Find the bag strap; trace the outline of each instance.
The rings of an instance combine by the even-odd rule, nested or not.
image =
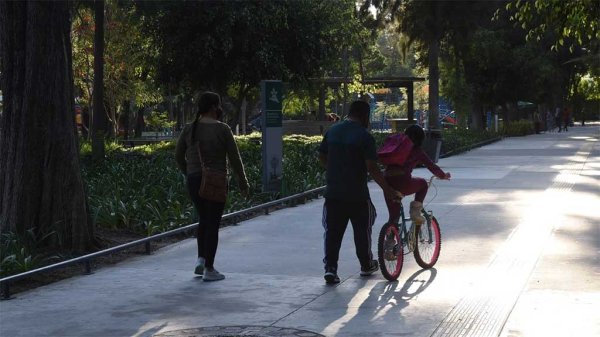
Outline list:
[[[201,165],[202,170],[205,170],[205,167],[204,162],[202,158],[200,147],[200,142],[198,142],[197,149],[198,154],[200,159]],[[202,119],[204,117],[202,114],[198,120],[198,121]],[[194,139],[191,140],[194,141]],[[196,126],[197,128],[197,125]]]

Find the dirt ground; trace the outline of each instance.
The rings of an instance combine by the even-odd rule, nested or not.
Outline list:
[[[85,274],[85,265],[83,264],[69,266],[55,270],[35,275],[31,277],[13,282],[11,282],[9,290],[11,295],[75,276]],[[106,249],[130,242],[136,240],[144,238],[145,236],[125,231],[98,229],[97,234],[98,238],[102,245],[102,249]],[[91,265],[92,273],[96,270],[107,266],[116,264],[132,257],[146,254],[145,246],[142,245],[109,255],[96,258],[91,261]],[[190,237],[191,236],[182,234],[151,242],[151,248],[153,252],[164,247]],[[60,261],[53,261],[54,264]]]

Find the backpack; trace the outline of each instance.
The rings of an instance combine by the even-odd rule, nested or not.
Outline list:
[[[413,147],[413,144],[410,138],[404,134],[398,133],[387,137],[384,142],[377,152],[380,163],[384,165],[391,165],[400,166],[404,164],[410,153]]]

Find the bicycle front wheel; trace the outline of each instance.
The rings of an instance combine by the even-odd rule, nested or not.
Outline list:
[[[395,281],[399,276],[402,268],[404,256],[403,251],[403,246],[398,226],[393,223],[386,223],[381,229],[378,240],[378,258],[382,273],[385,278],[390,281]]]
[[[416,243],[414,251],[414,258],[419,266],[425,269],[432,268],[436,263],[439,257],[441,248],[441,234],[439,224],[435,217],[431,216],[431,220],[419,226],[416,239]]]

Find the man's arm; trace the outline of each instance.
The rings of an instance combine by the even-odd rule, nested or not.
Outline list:
[[[372,160],[366,160],[367,169],[369,173],[374,180],[382,189],[387,199],[393,199],[400,198],[402,195],[397,191],[392,188],[387,182],[381,173],[378,166],[376,161]]]
[[[319,160],[322,167],[326,169],[327,167],[327,162],[328,158],[326,153],[319,152]]]

